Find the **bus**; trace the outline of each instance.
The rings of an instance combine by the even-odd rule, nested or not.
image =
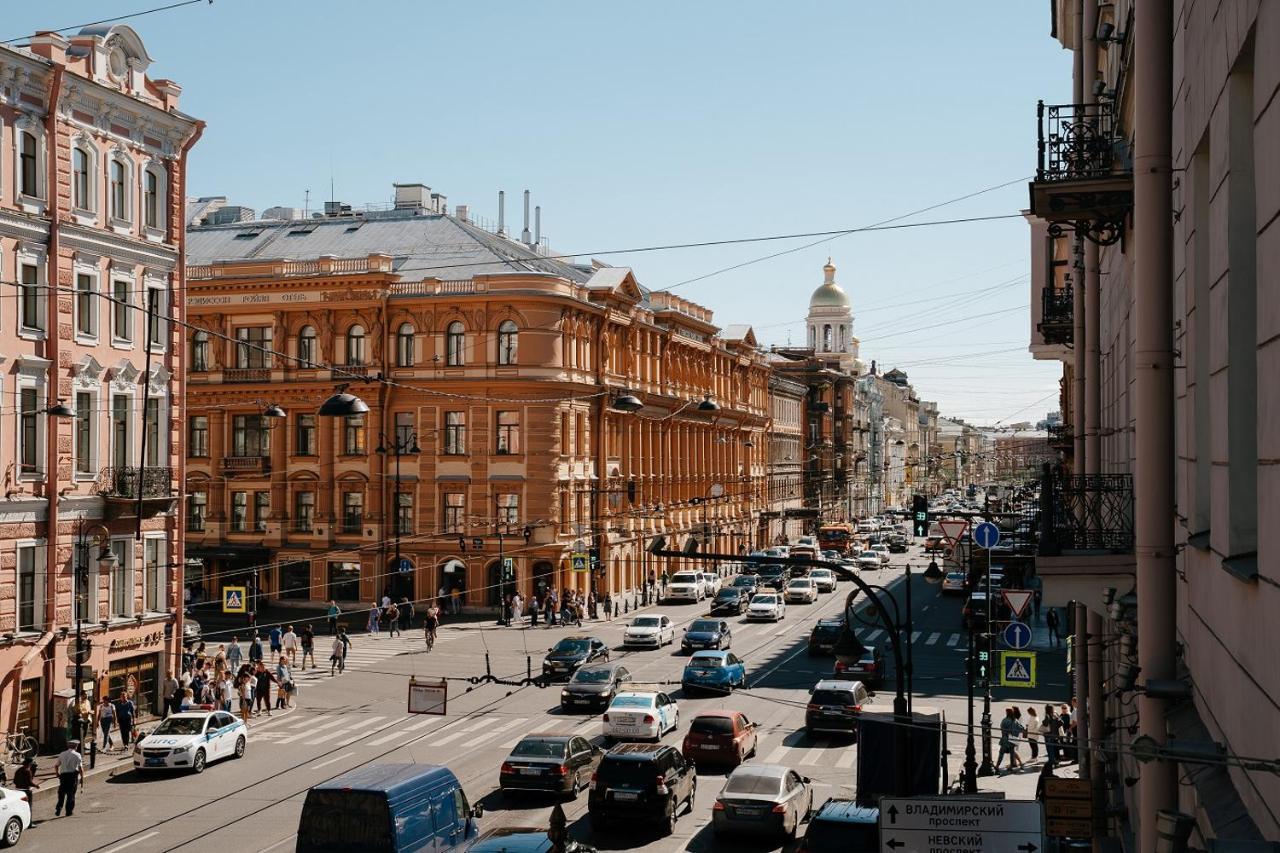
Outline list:
[[[834,550],[843,556],[847,554],[853,542],[854,527],[847,523],[831,523],[820,526],[818,533],[818,542],[821,550]]]

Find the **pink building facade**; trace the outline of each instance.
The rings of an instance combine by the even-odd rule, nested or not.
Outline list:
[[[69,37],[39,33],[26,44],[0,46],[0,278],[6,298],[0,301],[0,465],[4,494],[0,512],[0,711],[6,731],[25,727],[43,743],[56,744],[64,736],[68,699],[75,694],[77,628],[82,638],[80,685],[92,702],[105,691],[131,690],[142,714],[155,710],[159,682],[180,654],[182,526],[176,523],[182,464],[183,314],[183,197],[186,158],[203,125],[178,111],[179,86],[147,75],[152,58],[129,26],[101,24]]]

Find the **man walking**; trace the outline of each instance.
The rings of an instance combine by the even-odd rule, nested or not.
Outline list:
[[[136,715],[136,705],[128,693],[123,691],[115,705],[117,724],[120,731],[122,745],[127,753],[130,744],[134,719]]]
[[[315,639],[312,627],[309,623],[304,625],[300,638],[300,644],[302,652],[302,663],[301,668],[305,671],[308,658],[310,658],[312,668],[316,668],[314,653],[314,647]]]
[[[345,670],[345,658],[348,650],[351,644],[344,629],[339,629],[338,633],[335,637],[332,644],[330,660],[331,664],[331,676],[335,675],[335,667],[339,674]]]
[[[298,638],[294,630],[292,625],[288,625],[284,633],[281,638],[281,643],[283,652],[288,658],[291,666],[296,666],[296,660],[298,644]]]
[[[263,662],[263,649],[261,640],[255,631],[249,646],[248,657],[250,664],[255,664]]]
[[[1053,767],[1058,763],[1059,741],[1062,730],[1062,724],[1052,704],[1046,704],[1044,710],[1044,720],[1042,724],[1046,749],[1046,766]]]
[[[273,659],[279,656],[282,650],[282,631],[278,625],[272,627],[269,633],[269,644]]]
[[[394,637],[400,628],[400,614],[398,605],[394,601],[389,601],[384,610],[388,629],[388,638]]]
[[[238,671],[243,659],[243,653],[238,643],[238,637],[233,636],[225,652],[229,670],[233,671]]]
[[[336,605],[336,601],[330,600],[327,611],[327,623],[330,635],[337,636],[338,618],[341,613],[341,609]]]
[[[77,790],[77,786],[82,787],[84,778],[83,759],[79,751],[80,741],[74,739],[68,742],[67,748],[56,758],[56,770],[59,782],[57,802],[54,815],[59,817],[65,804],[67,817],[74,813]]]
[[[1045,621],[1049,631],[1051,643],[1055,647],[1059,645],[1061,641],[1059,633],[1060,624],[1057,609],[1052,607],[1048,609],[1045,617]]]

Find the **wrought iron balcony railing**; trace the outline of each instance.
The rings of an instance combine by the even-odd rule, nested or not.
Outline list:
[[[1040,101],[1037,107],[1038,139],[1036,180],[1031,184],[1031,209],[1034,214],[1050,223],[1050,234],[1059,235],[1068,228],[1100,245],[1109,245],[1119,241],[1124,233],[1125,219],[1133,204],[1131,157],[1126,139],[1121,131],[1113,102],[1108,99],[1089,104],[1047,105]]]
[[[97,482],[98,493],[108,498],[137,500],[141,499],[163,499],[172,497],[174,493],[173,472],[172,467],[152,466],[129,466],[125,467],[108,467],[101,470]]]
[[[223,371],[223,381],[229,383],[262,382],[268,382],[271,378],[271,368],[231,368]]]
[[[1050,425],[1047,429],[1048,442],[1053,448],[1060,449],[1069,450],[1073,448],[1074,435],[1072,426],[1068,424]]]
[[[1070,344],[1073,340],[1074,318],[1073,301],[1074,295],[1072,286],[1062,287],[1046,286],[1042,292],[1042,311],[1039,328],[1046,344]]]
[[[271,461],[269,456],[226,456],[221,459],[221,468],[224,473],[269,473],[271,469]]]
[[[1046,465],[1042,478],[1040,507],[1041,525],[1039,552],[1040,556],[1055,556],[1067,552],[1092,551],[1108,553],[1132,553],[1134,540],[1133,501],[1133,476],[1126,474],[1092,475],[1066,475],[1058,468]]]

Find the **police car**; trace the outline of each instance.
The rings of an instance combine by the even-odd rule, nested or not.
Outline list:
[[[190,769],[196,773],[202,773],[207,763],[223,758],[239,758],[244,755],[247,744],[247,726],[242,720],[229,713],[220,711],[198,711],[171,714],[150,733],[135,744],[133,755],[134,768],[140,770]]]

